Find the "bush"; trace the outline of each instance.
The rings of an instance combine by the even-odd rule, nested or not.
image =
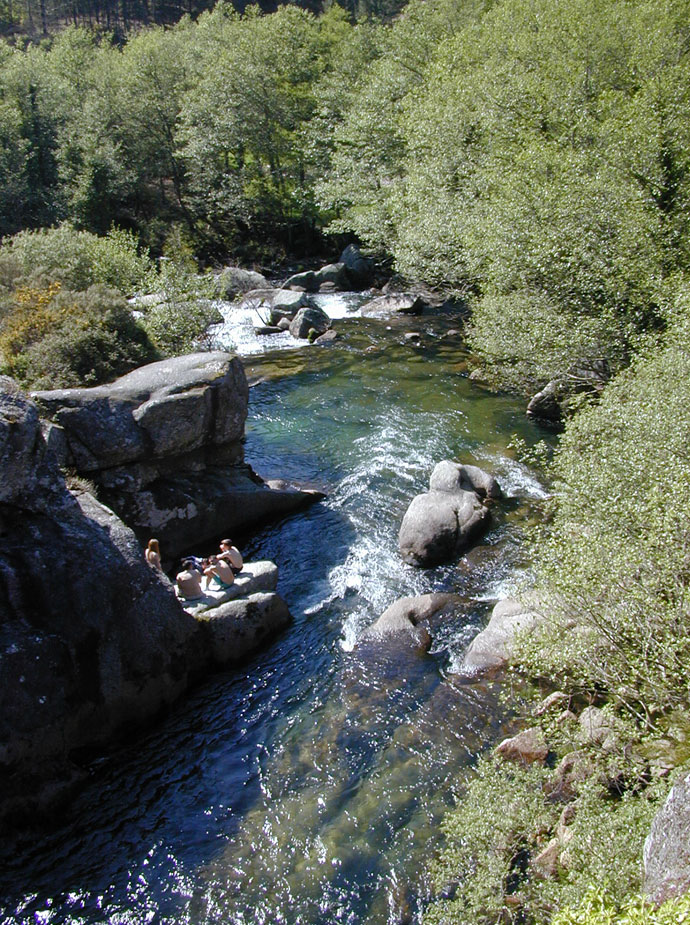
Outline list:
[[[25,231],[4,240],[0,248],[0,284],[12,289],[22,278],[35,277],[38,273],[61,282],[64,287],[74,290],[85,290],[96,283],[116,288],[127,296],[139,291],[149,291],[155,284],[155,270],[150,258],[139,253],[135,235],[120,229],[113,229],[104,237],[77,230],[68,223],[58,227],[36,231]]]
[[[641,895],[619,906],[605,892],[593,887],[578,907],[567,908],[556,914],[552,920],[551,925],[687,925],[690,921],[690,895],[670,900],[657,908],[649,905]]]
[[[659,716],[677,707],[685,709],[690,699],[690,615],[686,606],[690,576],[690,499],[687,491],[690,475],[687,436],[690,426],[690,292],[682,292],[666,347],[641,358],[607,386],[599,405],[581,412],[569,425],[556,458],[556,512],[550,533],[535,549],[540,564],[541,594],[551,618],[542,633],[524,646],[522,656],[526,669],[581,689],[605,691],[644,724],[657,725]]]
[[[17,378],[25,387],[36,388],[72,387],[97,384],[114,379],[136,367],[157,358],[157,354],[146,333],[133,317],[130,308],[117,291],[101,286],[92,286],[85,292],[71,292],[54,283],[44,288],[26,287],[19,289],[10,304],[5,306],[6,313],[0,331],[0,345],[3,372]]]

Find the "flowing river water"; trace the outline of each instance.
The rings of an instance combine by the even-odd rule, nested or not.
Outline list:
[[[92,766],[87,784],[52,830],[32,835],[2,854],[0,923],[13,923],[176,923],[290,923],[306,925],[419,922],[428,891],[424,871],[442,842],[439,824],[477,755],[494,743],[508,722],[493,684],[460,682],[456,670],[468,643],[486,619],[494,600],[505,595],[525,571],[520,537],[526,523],[538,515],[544,491],[531,473],[514,460],[508,445],[514,433],[531,443],[544,436],[525,417],[521,401],[490,393],[468,380],[457,315],[443,310],[415,319],[374,320],[356,317],[352,303],[335,298],[327,305],[341,335],[332,347],[308,346],[285,335],[256,339],[251,313],[229,309],[217,343],[236,345],[252,382],[245,457],[264,478],[282,477],[324,489],[327,500],[243,539],[246,559],[272,558],[280,567],[279,589],[295,618],[290,628],[246,665],[209,676],[151,732]],[[506,495],[479,550],[454,565],[420,571],[402,563],[397,554],[397,531],[411,497],[426,489],[433,465],[445,457],[479,464],[497,475]],[[439,590],[460,593],[463,606],[433,628],[433,644],[428,654],[397,645],[357,646],[360,635],[396,598]]]

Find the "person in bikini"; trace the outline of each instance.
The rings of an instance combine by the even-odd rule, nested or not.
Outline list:
[[[208,565],[203,572],[206,577],[206,583],[207,590],[225,590],[231,587],[234,581],[234,572],[229,562],[219,556],[210,556]]]

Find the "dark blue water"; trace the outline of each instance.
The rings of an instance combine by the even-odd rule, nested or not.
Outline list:
[[[1,923],[381,923],[418,920],[425,900],[424,865],[439,844],[438,823],[476,755],[494,742],[504,720],[495,690],[483,684],[458,684],[453,671],[496,597],[503,595],[522,573],[520,534],[543,493],[531,474],[515,461],[506,446],[514,432],[531,442],[539,437],[514,399],[489,394],[468,380],[459,339],[440,337],[458,321],[441,316],[390,324],[356,319],[340,322],[344,335],[336,346],[264,353],[245,362],[252,382],[245,456],[263,477],[292,478],[327,490],[327,500],[244,541],[246,558],[272,558],[280,567],[280,590],[295,617],[291,627],[246,666],[209,677],[152,732],[95,766],[64,821],[16,846],[3,861]],[[475,462],[496,473],[509,497],[485,541],[485,554],[470,568],[466,562],[424,572],[402,564],[397,555],[397,530],[409,500],[426,486],[433,464],[444,458]],[[434,629],[434,642],[428,655],[395,646],[374,651],[356,646],[362,630],[399,596],[451,589],[464,597],[459,613]],[[422,333],[422,347],[412,346],[403,336],[413,326]]]

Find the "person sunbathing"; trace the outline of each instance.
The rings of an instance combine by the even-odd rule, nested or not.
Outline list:
[[[227,538],[220,541],[220,551],[218,558],[224,560],[229,563],[234,575],[238,574],[242,571],[243,565],[243,557],[237,548],[233,543],[231,539]]]
[[[207,590],[226,590],[231,587],[234,581],[234,573],[230,564],[224,559],[218,556],[211,556],[209,559],[209,566],[203,571],[207,581]]]
[[[176,581],[179,597],[187,601],[192,601],[203,597],[203,593],[201,585],[201,574],[195,567],[191,560],[187,559],[182,561],[182,570],[176,575]]]

